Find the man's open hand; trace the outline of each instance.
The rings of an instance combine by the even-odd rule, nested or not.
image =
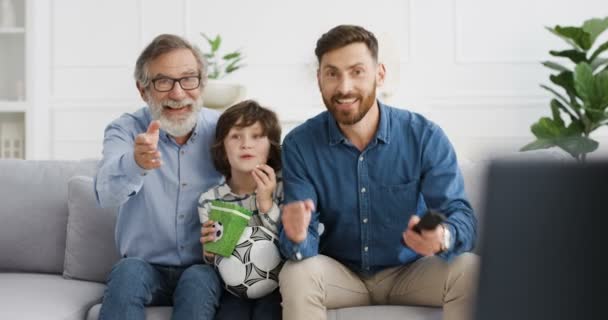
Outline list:
[[[311,215],[315,208],[312,200],[307,200],[303,201],[298,201],[283,205],[281,217],[284,230],[288,239],[295,243],[301,243],[307,238],[307,230],[311,220]]]

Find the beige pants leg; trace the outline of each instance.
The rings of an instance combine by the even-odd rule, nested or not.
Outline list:
[[[317,320],[326,319],[326,309],[365,305],[369,305],[371,301],[367,288],[357,275],[335,260],[326,256],[320,255],[297,262],[288,261],[283,267],[279,276],[280,290],[282,296],[283,320]]]
[[[471,320],[471,310],[477,284],[477,278],[479,259],[475,254],[466,253],[454,258],[449,264],[438,257],[426,257],[406,266],[387,269],[364,281],[370,291],[372,304],[411,305],[443,307],[444,320]]]

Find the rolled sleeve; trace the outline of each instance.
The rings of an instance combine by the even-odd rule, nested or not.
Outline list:
[[[429,132],[423,153],[423,170],[422,193],[429,208],[438,210],[447,216],[446,224],[451,235],[451,248],[438,256],[448,260],[461,253],[472,250],[476,236],[476,225],[477,221],[472,209],[465,195],[464,181],[458,166],[456,155],[447,137],[439,127],[434,126]]]

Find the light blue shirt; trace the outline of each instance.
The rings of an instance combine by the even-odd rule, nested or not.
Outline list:
[[[210,149],[214,139],[216,123],[219,116],[217,112],[203,108],[192,134],[186,144],[180,146],[164,130],[160,130],[158,149],[161,153],[163,163],[160,168],[152,170],[144,170],[138,166],[134,159],[134,140],[137,135],[146,131],[152,119],[148,106],[130,114],[125,114],[107,126],[104,137],[103,154],[95,180],[95,192],[98,203],[103,207],[119,207],[115,233],[116,244],[122,257],[139,257],[150,263],[169,266],[187,266],[197,263],[202,263],[202,248],[200,242],[200,224],[197,212],[197,200],[202,190],[207,190],[221,181],[221,176],[215,169],[211,159]]]
[[[456,155],[447,137],[439,127],[422,116],[405,110],[390,107],[379,103],[380,119],[376,135],[363,151],[359,151],[342,133],[332,115],[324,112],[292,130],[286,137],[282,146],[284,190],[284,203],[308,199],[313,199],[317,211],[313,213],[306,240],[299,244],[292,243],[286,236],[284,230],[280,231],[281,252],[288,258],[297,260],[321,254],[332,257],[357,272],[364,274],[372,274],[387,268],[409,263],[421,257],[403,244],[402,236],[412,215],[423,215],[427,208],[438,210],[448,217],[446,225],[452,236],[450,250],[439,255],[446,259],[472,249],[476,236],[476,219],[465,194],[463,179],[457,163]]]

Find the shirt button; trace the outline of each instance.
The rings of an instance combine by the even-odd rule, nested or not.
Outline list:
[[[364,186],[361,190],[361,193],[365,193],[366,192],[366,188]]]
[[[180,219],[184,219],[184,214],[180,214],[179,217]]]
[[[366,218],[365,219],[364,217],[363,222],[365,225],[368,221],[368,219]]]
[[[182,183],[181,185],[182,187],[186,187],[187,185],[187,183]]]
[[[365,252],[369,251],[368,250],[368,246],[365,246],[364,249]]]
[[[184,250],[184,246],[183,245],[179,247],[181,248],[179,249]]]
[[[364,157],[362,155],[359,159],[359,161],[363,162],[364,161]]]
[[[180,152],[183,156],[185,154],[185,150],[183,150]]]

